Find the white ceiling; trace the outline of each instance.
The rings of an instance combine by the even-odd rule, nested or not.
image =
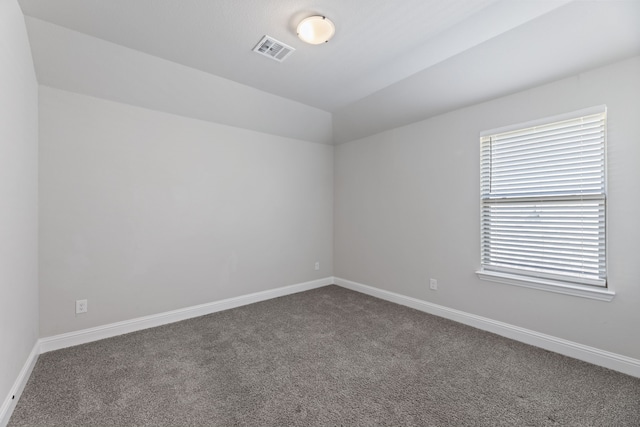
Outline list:
[[[318,1],[284,0],[65,0],[20,0],[25,14],[80,32],[172,61],[329,111],[353,102],[407,76],[405,68],[395,66],[395,61],[411,59],[415,52],[444,31],[466,20],[473,20],[473,16],[497,0],[328,0]],[[318,46],[307,45],[297,38],[295,28],[300,19],[316,13],[325,14],[335,22],[337,33],[330,43]],[[283,64],[253,54],[252,49],[265,33],[297,49]],[[543,2],[519,21],[564,4],[560,1]],[[486,25],[472,40],[480,40],[491,26]],[[467,46],[452,48],[454,54]],[[414,64],[412,71],[419,71]]]
[[[348,128],[338,140],[360,137],[380,130],[380,122],[388,128],[444,111],[566,76],[579,70],[640,54],[640,1],[496,0],[314,0],[18,0],[25,15],[220,77],[332,113],[339,126],[358,127],[358,132]],[[336,23],[336,36],[327,44],[316,46],[306,45],[296,37],[295,26],[303,17],[323,13]],[[279,63],[254,53],[252,49],[265,33],[297,49],[285,62]],[[40,45],[33,56],[39,76],[55,87],[55,77],[47,76],[48,68],[60,67],[63,57],[47,61],[38,58],[55,49],[46,39],[31,43]],[[73,75],[76,65],[68,64],[65,79],[87,80],[87,75]],[[517,64],[536,64],[537,59],[545,64],[528,70],[518,69]],[[498,65],[508,65],[505,72],[496,78]],[[475,85],[466,97],[465,82]],[[397,101],[409,98],[404,110]],[[428,107],[412,99],[429,100]],[[39,31],[30,29],[30,38]]]

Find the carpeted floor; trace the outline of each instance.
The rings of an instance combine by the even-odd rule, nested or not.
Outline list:
[[[640,380],[430,315],[335,286],[326,287],[41,355],[8,426],[352,426],[640,426]]]

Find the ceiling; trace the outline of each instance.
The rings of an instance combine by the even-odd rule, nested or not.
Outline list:
[[[407,76],[403,67],[397,67],[397,62],[416,55],[415,51],[443,32],[466,20],[473,20],[474,15],[492,5],[497,0],[335,0],[311,1],[289,0],[135,0],[22,0],[20,4],[25,14],[108,41],[188,66],[328,111],[347,105]],[[336,36],[327,44],[318,46],[307,45],[297,38],[295,28],[298,22],[311,14],[324,14],[333,20],[337,28]],[[265,33],[295,48],[295,52],[282,64],[257,55],[251,50]],[[523,20],[563,4],[557,1],[532,10]],[[448,54],[457,53],[467,46],[461,45]]]
[[[383,110],[386,104],[437,81],[432,97],[424,93],[437,106],[403,115],[412,119],[505,94],[505,87],[518,90],[565,76],[579,67],[594,67],[640,53],[640,1],[496,0],[314,0],[135,0],[19,0],[24,15],[217,76],[344,117],[356,123],[358,113],[376,121],[371,111]],[[484,74],[493,85],[496,74],[486,73],[498,62],[518,62],[527,52],[548,62],[534,73],[500,75],[501,90],[474,92],[469,99],[458,91],[460,81],[442,77],[467,75],[474,84],[482,86]],[[328,43],[316,46],[305,44],[296,37],[295,28],[300,20],[313,14],[324,14],[336,24],[336,36]],[[295,52],[281,64],[259,55],[251,50],[265,33],[295,48]],[[576,30],[585,42],[575,37],[554,56],[544,55],[554,49],[558,41]],[[477,53],[494,45],[491,61]],[[446,94],[448,86],[456,94],[454,103]],[[351,132],[346,138],[362,136],[362,132]],[[385,126],[395,126],[390,114]],[[509,40],[517,40],[528,45],[513,44]],[[43,67],[35,67],[39,73],[46,73]],[[586,9],[590,13],[576,13]]]

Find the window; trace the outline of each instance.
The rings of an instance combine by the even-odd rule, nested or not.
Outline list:
[[[481,269],[478,273],[480,278],[596,298],[610,300],[614,293],[607,290],[606,260],[606,149],[606,107],[602,106],[527,124],[485,132],[481,136]]]

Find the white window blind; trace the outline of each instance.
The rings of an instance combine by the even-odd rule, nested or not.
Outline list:
[[[500,272],[589,285],[606,286],[606,239],[605,232],[606,194],[605,167],[606,109],[599,106],[599,111],[542,124],[481,136],[481,264],[483,270]]]

